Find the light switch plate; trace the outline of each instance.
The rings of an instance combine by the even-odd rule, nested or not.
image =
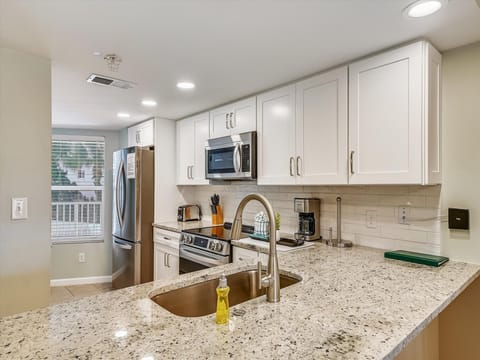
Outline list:
[[[28,217],[28,202],[26,197],[22,198],[12,198],[12,202],[11,215],[12,220],[16,220],[27,219]]]

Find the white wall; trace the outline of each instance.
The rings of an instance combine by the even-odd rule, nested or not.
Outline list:
[[[93,136],[101,136],[105,137],[105,166],[104,209],[104,232],[103,241],[78,243],[74,244],[56,244],[52,245],[51,269],[51,279],[66,279],[82,277],[111,276],[112,270],[112,251],[111,244],[112,222],[112,180],[113,152],[121,148],[120,141],[120,131],[101,131],[66,129],[52,129],[53,134]],[[85,253],[86,262],[82,263],[78,262],[78,255],[79,251]]]
[[[336,196],[342,196],[342,239],[351,240],[354,244],[387,249],[400,249],[440,254],[440,211],[439,206],[440,186],[285,186],[227,185],[229,186],[186,186],[180,187],[187,202],[200,204],[207,219],[210,215],[209,198],[215,192],[221,195],[221,202],[224,207],[225,217],[231,220],[236,208],[242,197],[251,192],[260,192],[270,200],[275,211],[281,214],[281,231],[292,233],[297,230],[297,217],[293,210],[293,198],[298,197],[316,197],[322,199],[320,223],[322,236],[328,239],[328,228],[332,226],[334,239],[336,235]],[[251,203],[245,208],[244,222],[253,225],[253,216],[263,208],[259,204]],[[398,206],[410,205],[410,217],[408,225],[398,223]],[[366,213],[370,210],[375,210],[377,218],[377,225],[374,229],[366,227]]]
[[[49,285],[50,255],[50,176],[51,112],[51,84],[50,61],[42,58],[0,47],[0,315],[11,314],[47,305],[49,301],[50,289]],[[28,197],[28,219],[13,221],[10,218],[11,197]]]
[[[459,231],[449,230],[446,223],[442,223],[442,252],[454,259],[480,263],[480,139],[480,42],[450,51],[443,54],[443,101],[444,143],[444,180],[442,188],[442,203],[443,213],[447,213],[447,207],[470,208],[470,231]]]

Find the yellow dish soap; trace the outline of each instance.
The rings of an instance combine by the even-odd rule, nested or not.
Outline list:
[[[219,283],[216,289],[217,295],[216,324],[227,324],[229,320],[229,303],[228,296],[230,288],[227,284],[227,279],[225,275],[226,274],[222,274],[219,280]]]

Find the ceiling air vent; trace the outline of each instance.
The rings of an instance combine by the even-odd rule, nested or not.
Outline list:
[[[91,74],[87,79],[87,82],[105,86],[110,86],[119,88],[123,89],[127,89],[132,88],[135,84],[131,82],[119,79],[117,79],[109,77],[102,75],[95,74]]]

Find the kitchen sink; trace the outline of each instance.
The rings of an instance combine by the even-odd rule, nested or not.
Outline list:
[[[164,293],[152,296],[151,300],[175,315],[186,317],[198,317],[215,313],[217,299],[216,288],[218,285],[218,278],[210,280],[174,290]],[[246,301],[266,294],[266,288],[258,289],[258,270],[248,270],[226,276],[230,287],[229,298],[230,307]],[[280,288],[287,287],[301,281],[301,278],[280,273]]]

